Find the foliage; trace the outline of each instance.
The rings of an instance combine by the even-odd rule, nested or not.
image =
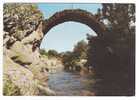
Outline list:
[[[74,47],[74,48],[73,52],[77,54],[78,55],[75,55],[79,57],[79,59],[86,59],[87,54],[86,56],[86,54],[88,47],[87,43],[83,40],[79,41]]]
[[[65,66],[65,67],[74,66],[76,61],[80,61],[79,60],[76,53],[70,52],[65,52],[63,58],[62,59]]]
[[[88,38],[89,42],[88,46],[89,46],[87,57],[88,55],[88,60],[87,65],[90,66],[94,67],[97,74],[97,77],[102,78],[104,79],[97,88],[98,93],[96,94],[99,95],[134,95],[134,77],[135,52],[135,25],[134,27],[135,19],[135,5],[133,4],[103,4],[103,7],[99,14],[100,20],[101,21],[108,27],[108,32],[104,33],[104,37],[97,37],[89,36]],[[102,21],[107,20],[107,23]],[[113,85],[111,84],[114,83]]]
[[[57,51],[55,50],[49,50],[48,52],[48,56],[51,57],[58,57],[59,55]]]
[[[20,95],[20,90],[16,85],[15,87],[15,83],[14,85],[11,80],[7,77],[4,77],[4,83],[3,92],[5,96],[15,96]]]
[[[40,49],[40,53],[41,55],[45,55],[47,57],[60,57],[59,53],[55,50],[48,50],[48,53],[46,50],[42,49]]]
[[[48,54],[44,49],[40,49],[40,53],[41,55],[45,55],[47,58]]]
[[[66,68],[71,67],[79,67],[77,63],[80,62],[81,59],[86,59],[87,57],[86,53],[87,51],[87,43],[84,41],[82,40],[78,42],[74,47],[73,51],[72,52],[68,52],[70,51],[64,53],[62,59],[63,63]]]

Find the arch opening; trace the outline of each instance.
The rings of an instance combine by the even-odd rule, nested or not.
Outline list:
[[[57,25],[50,29],[47,33],[43,38],[40,45],[40,49],[50,50],[51,49],[58,50],[58,52],[72,51],[74,46],[76,45],[74,44],[78,44],[76,43],[82,40],[87,42],[87,34],[94,35],[92,36],[97,36],[97,34],[89,27],[85,24],[83,24],[79,22],[71,21],[67,21],[69,22],[65,22]]]
[[[70,21],[79,22],[87,25],[88,26],[97,33],[98,36],[103,36],[103,34],[106,30],[106,29],[105,25],[100,22],[98,18],[97,20],[97,17],[91,13],[84,10],[78,9],[67,9],[69,10],[65,10],[58,12],[57,12],[52,16],[48,19],[44,21],[43,26],[43,30],[44,34],[47,34],[48,31],[55,26],[62,23]]]

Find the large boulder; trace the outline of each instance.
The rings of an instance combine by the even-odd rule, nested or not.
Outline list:
[[[13,45],[10,49],[10,51],[14,53],[13,57],[12,57],[16,63],[17,62],[23,64],[31,64],[33,61],[32,54],[31,56],[32,50],[30,46],[26,46],[21,43],[22,42],[17,41],[17,42],[13,44]]]
[[[43,37],[42,26],[42,21],[37,28],[37,29],[32,32],[29,36],[24,38],[22,41],[23,44],[28,44],[32,43],[36,41],[40,41]]]
[[[4,80],[6,76],[7,77],[8,77],[14,85],[18,87],[20,90],[20,95],[36,95],[38,94],[37,81],[38,80],[34,80],[34,74],[33,76],[32,72],[16,63],[11,60],[13,59],[11,59],[6,55],[4,55]]]

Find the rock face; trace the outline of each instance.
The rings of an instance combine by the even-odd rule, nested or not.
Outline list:
[[[49,71],[49,73],[53,73],[61,71],[64,69],[64,65],[63,65],[62,61],[57,58],[53,57],[49,58],[44,58],[42,57],[43,62],[46,64]]]
[[[4,74],[3,72],[4,80],[4,95],[55,95],[55,94],[52,90],[51,91],[47,85],[48,76],[47,74],[47,70],[45,69],[46,65],[42,60],[39,51],[38,44],[41,40],[43,36],[42,27],[42,23],[43,17],[41,13],[34,4],[4,4],[4,13],[3,17],[4,25],[4,45],[3,43],[4,51]]]
[[[6,55],[4,55],[4,77],[6,77],[6,76],[10,79],[12,83],[20,89],[20,94],[23,95],[37,95],[38,93],[37,84],[37,80],[32,79],[34,78],[34,77],[33,73],[27,69],[14,62],[13,60]],[[4,86],[6,84],[5,82]]]

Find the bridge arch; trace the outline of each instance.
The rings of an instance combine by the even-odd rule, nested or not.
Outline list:
[[[48,19],[45,20],[43,24],[43,31],[44,35],[47,34],[48,31],[55,26],[62,23],[69,21],[79,22],[83,24],[85,24],[90,27],[93,31],[95,31],[98,36],[103,36],[103,34],[106,30],[106,28],[104,24],[103,24],[99,21],[98,20],[93,14],[84,10],[78,9],[68,9],[66,10],[62,10],[64,11],[57,12],[52,16]]]

